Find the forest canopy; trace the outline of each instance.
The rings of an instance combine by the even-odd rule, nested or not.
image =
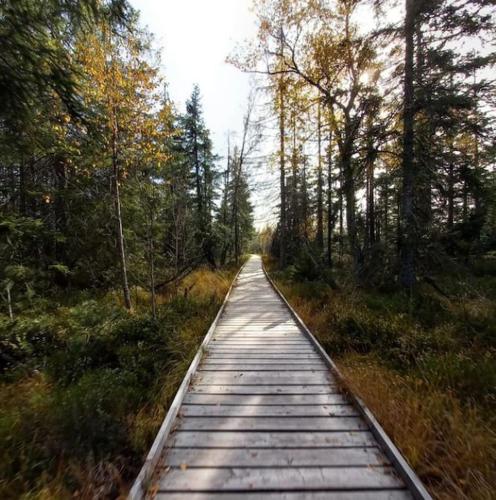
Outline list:
[[[278,121],[278,145],[273,147],[280,178],[279,218],[272,245],[282,267],[295,261],[303,245],[323,268],[332,266],[336,256],[349,255],[355,280],[359,284],[397,283],[410,290],[446,258],[467,261],[489,255],[496,249],[494,147],[494,2],[482,0],[466,1],[305,1],[261,0],[254,2],[258,23],[258,37],[235,51],[229,60],[246,72],[260,75],[271,98],[273,118]]]

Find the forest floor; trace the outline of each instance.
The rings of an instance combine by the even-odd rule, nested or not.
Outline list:
[[[133,291],[135,310],[130,314],[122,307],[119,292],[76,292],[43,299],[35,299],[12,321],[5,315],[0,315],[0,499],[116,498],[124,492],[136,475],[187,369],[222,302],[237,269],[230,267],[216,272],[206,269],[198,269],[183,280],[175,290],[158,296],[157,319],[150,314],[149,294],[140,288]]]
[[[413,300],[395,290],[385,291],[358,289],[347,283],[344,271],[341,281],[337,270],[338,290],[320,281],[304,281],[293,267],[280,272],[273,261],[265,259],[265,266],[291,304],[343,372],[352,390],[363,399],[427,486],[436,499],[496,499],[496,375],[496,273],[475,275],[471,272],[454,276],[435,276],[442,293],[429,286],[421,286]]]

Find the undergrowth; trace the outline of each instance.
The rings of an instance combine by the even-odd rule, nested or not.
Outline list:
[[[412,298],[392,289],[388,291],[359,289],[350,285],[346,278],[339,280],[339,287],[320,281],[303,280],[294,269],[278,270],[273,262],[265,258],[266,265],[282,291],[323,346],[342,369],[351,387],[365,400],[425,483],[436,499],[496,499],[496,418],[494,412],[496,400],[496,276],[479,277],[468,274],[461,279],[443,276],[435,277],[450,294],[444,294],[424,283]]]
[[[84,293],[45,302],[36,301],[13,321],[0,315],[0,498],[42,499],[47,498],[115,498],[124,492],[136,475],[183,377],[221,303],[235,272],[234,267],[221,272],[199,269],[183,280],[176,289],[159,296],[156,320],[149,313],[149,296],[144,290],[136,289],[134,298],[137,306],[133,314],[127,313],[120,305],[117,293],[111,292],[96,298]]]

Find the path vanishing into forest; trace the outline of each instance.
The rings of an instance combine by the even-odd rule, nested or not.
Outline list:
[[[394,500],[430,497],[419,480],[370,413],[358,399],[342,390],[341,377],[334,364],[265,275],[260,257],[252,256],[238,276],[179,390],[146,461],[130,493],[132,500],[147,495],[164,500],[229,499],[267,499]]]

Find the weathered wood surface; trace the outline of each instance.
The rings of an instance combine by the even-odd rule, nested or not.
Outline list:
[[[345,492],[339,491],[313,492],[286,492],[282,491],[273,493],[269,492],[256,493],[244,492],[228,493],[230,492],[198,493],[163,493],[159,492],[156,496],[157,500],[411,500],[412,496],[409,492],[403,489],[398,490],[366,491],[359,491]]]
[[[341,392],[338,382],[312,340],[302,329],[288,308],[271,286],[263,272],[260,257],[252,257],[241,272],[190,385],[185,394],[163,451],[163,456],[150,484],[149,495],[164,500],[244,499],[305,500],[400,500],[413,498],[401,476],[374,437],[375,433],[354,404]]]

